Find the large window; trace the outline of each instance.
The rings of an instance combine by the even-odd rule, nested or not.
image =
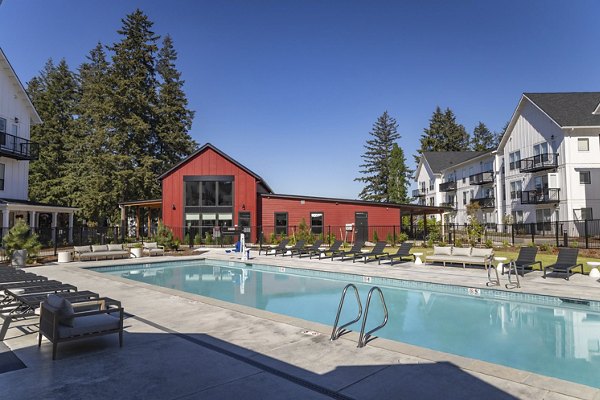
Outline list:
[[[520,180],[516,181],[510,182],[510,196],[511,200],[519,200],[521,199],[522,189],[522,182]]]
[[[200,206],[200,195],[199,186],[200,188],[199,182],[185,182],[186,203],[185,201],[186,206]]]
[[[520,165],[520,160],[521,158],[520,151],[516,151],[509,154],[509,170],[519,169]]]
[[[279,235],[284,234],[282,235],[287,235],[288,229],[288,214],[283,212],[279,213],[275,213],[274,215],[275,223],[275,234]]]
[[[323,228],[324,222],[323,213],[321,212],[314,212],[310,214],[311,220],[310,218],[311,224],[311,232],[316,235],[324,233],[323,232]]]
[[[580,171],[579,173],[580,183],[583,184],[591,184],[591,175],[590,171]]]
[[[589,139],[587,138],[578,138],[578,151],[589,151]]]
[[[5,174],[5,164],[0,164],[0,190],[4,190]]]
[[[232,206],[233,204],[232,199],[233,201],[233,182],[229,181],[219,181],[218,184],[218,206]]]
[[[216,206],[217,189],[216,188],[217,182],[213,181],[205,181],[201,183],[202,187],[202,206]]]
[[[212,207],[233,206],[233,181],[228,180],[224,181],[207,180],[205,181],[185,181],[185,206],[189,206],[196,207],[200,206],[205,207]]]

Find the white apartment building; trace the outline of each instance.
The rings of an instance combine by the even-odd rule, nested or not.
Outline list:
[[[31,227],[46,227],[50,228],[59,226],[59,215],[69,227],[73,227],[73,214],[78,209],[34,202],[28,200],[28,186],[29,162],[37,158],[39,148],[37,144],[30,141],[30,126],[42,122],[23,86],[1,48],[0,50],[0,217],[2,234],[6,233],[7,229],[13,226],[16,219],[22,218],[28,222]]]
[[[418,189],[412,193],[420,204],[449,206],[444,222],[462,224],[466,222],[466,204],[477,201],[481,208],[480,220],[490,225],[508,223],[535,223],[536,231],[551,231],[553,221],[582,221],[600,217],[600,92],[582,92],[577,93],[524,93],[521,98],[497,150],[479,154],[472,152],[424,152],[417,169],[416,178]]]

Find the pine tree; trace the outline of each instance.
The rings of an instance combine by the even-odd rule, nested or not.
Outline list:
[[[415,158],[415,163],[418,164],[420,156],[424,151],[464,151],[469,150],[470,138],[463,125],[457,123],[454,113],[448,107],[443,113],[438,105],[431,118],[429,128],[424,129],[424,132],[421,137],[420,142],[421,146]]]
[[[412,171],[407,168],[406,161],[403,150],[399,147],[397,143],[394,143],[390,154],[389,163],[388,189],[389,191],[389,202],[396,203],[408,203],[409,199],[407,187],[409,186],[412,174]]]
[[[502,131],[496,132],[494,134],[494,148],[497,148],[499,145],[503,137],[507,130],[510,123],[510,121],[507,121],[501,130]]]
[[[365,150],[362,156],[364,162],[360,166],[360,172],[363,176],[354,179],[357,181],[364,182],[365,186],[359,195],[361,199],[365,200],[390,202],[390,193],[388,185],[390,158],[394,142],[400,138],[397,128],[397,124],[396,120],[388,115],[386,110],[376,121],[370,134],[373,138],[368,140],[364,146]]]
[[[161,80],[158,90],[157,125],[157,140],[155,153],[160,162],[158,173],[162,173],[170,168],[176,163],[193,152],[197,145],[190,137],[188,132],[191,128],[194,112],[187,108],[188,102],[183,89],[184,82],[181,78],[181,74],[176,68],[175,63],[178,58],[171,38],[168,34],[163,41],[162,47],[159,52],[159,58],[157,64],[157,71]]]
[[[70,153],[75,143],[75,112],[79,99],[79,88],[76,76],[69,68],[64,58],[56,66],[51,59],[46,64],[39,77],[33,78],[28,84],[28,92],[44,124],[31,127],[31,140],[40,144],[39,158],[30,163],[29,174],[29,196],[31,200],[48,203],[71,206],[73,197],[65,185],[65,179],[70,163]]]
[[[483,122],[479,122],[475,129],[474,128],[471,144],[471,149],[474,151],[487,151],[495,148],[497,144],[496,143],[496,135],[489,130]]]

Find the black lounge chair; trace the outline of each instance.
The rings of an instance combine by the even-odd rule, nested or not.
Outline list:
[[[374,256],[376,260],[379,256],[386,254],[384,251],[387,244],[387,243],[382,241],[378,241],[370,252],[364,253],[359,253],[355,254],[352,258],[354,263],[357,259],[362,258],[364,263],[366,264],[369,258]]]
[[[347,256],[352,256],[352,257],[357,254],[362,253],[361,249],[364,247],[364,241],[355,241],[355,242],[351,249],[346,251],[344,250],[336,252],[331,254],[331,259],[332,261],[334,257],[341,257],[341,261],[344,261]]]
[[[304,248],[305,240],[298,240],[294,246],[288,249],[285,249],[285,251],[282,251],[282,256],[284,256],[285,257],[288,251],[290,252],[290,256],[293,256],[294,253],[299,251]],[[277,253],[277,251],[275,254],[276,257]]]
[[[394,259],[396,258],[401,261],[405,258],[409,258],[409,260],[415,262],[416,256],[410,253],[411,248],[413,247],[413,243],[407,242],[402,242],[396,253],[392,254],[386,254],[377,258],[380,265],[382,260],[390,259],[390,265],[394,265]]]
[[[343,241],[339,240],[335,240],[333,244],[327,249],[322,250],[315,253],[311,253],[309,258],[313,259],[312,258],[313,255],[318,255],[319,259],[321,259],[323,254],[324,255],[328,258],[327,254],[330,253],[332,254],[338,252],[340,248],[343,243]]]
[[[582,263],[577,264],[578,251],[580,250],[576,248],[563,248],[559,250],[558,257],[556,263],[543,267],[543,278],[546,278],[546,271],[549,269],[554,272],[561,273],[561,272],[566,274],[565,279],[568,281],[572,270],[580,266],[582,275],[584,272]]]
[[[283,239],[276,247],[272,248],[267,248],[259,249],[259,254],[260,256],[260,252],[264,250],[265,251],[265,255],[269,255],[269,251],[270,252],[274,250],[275,251],[274,255],[281,251],[285,249],[287,252],[287,247],[286,247],[289,242],[289,239]]]
[[[319,248],[322,244],[324,240],[316,240],[311,246],[305,247],[295,252],[298,254],[299,258],[301,258],[303,254],[307,254],[312,255],[313,253],[316,254],[320,251]],[[292,256],[293,258],[294,251],[292,251]]]
[[[512,262],[517,272],[523,277],[525,273],[525,269],[532,270],[534,265],[539,264],[540,269],[542,269],[542,265],[541,261],[536,261],[536,256],[538,251],[537,247],[521,247],[517,259]],[[507,268],[507,264],[503,264],[502,270],[502,274],[504,274],[504,269]]]

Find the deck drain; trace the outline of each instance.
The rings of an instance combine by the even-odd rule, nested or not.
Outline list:
[[[310,336],[319,336],[320,334],[321,333],[309,330],[305,330],[301,332],[303,333],[302,334]]]

